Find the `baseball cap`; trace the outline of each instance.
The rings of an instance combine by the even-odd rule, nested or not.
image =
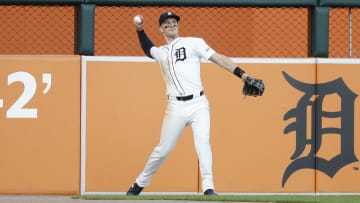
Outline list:
[[[159,24],[160,26],[163,22],[164,21],[168,18],[175,18],[178,22],[180,19],[180,17],[174,13],[172,12],[165,12],[161,14],[159,18]]]

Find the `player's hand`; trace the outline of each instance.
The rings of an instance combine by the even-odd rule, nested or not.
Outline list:
[[[144,30],[144,19],[142,15],[139,14],[135,16],[133,20],[134,24],[135,24],[136,28],[137,31],[141,31]]]

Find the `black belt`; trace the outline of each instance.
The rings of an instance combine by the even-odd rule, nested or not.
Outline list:
[[[175,98],[179,101],[186,101],[190,100],[194,98],[194,95],[189,95],[185,96],[178,96]],[[204,95],[204,91],[201,91],[200,94],[200,96]]]

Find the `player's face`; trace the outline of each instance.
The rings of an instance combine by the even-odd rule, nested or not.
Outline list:
[[[169,37],[173,37],[178,35],[178,24],[176,19],[174,18],[167,18],[161,25],[160,30],[165,36]]]

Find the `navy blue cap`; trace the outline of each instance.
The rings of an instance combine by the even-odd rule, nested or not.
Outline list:
[[[179,16],[172,12],[165,12],[161,14],[159,18],[159,24],[160,26],[163,22],[164,21],[169,18],[175,18],[178,22],[180,19],[180,17]]]

